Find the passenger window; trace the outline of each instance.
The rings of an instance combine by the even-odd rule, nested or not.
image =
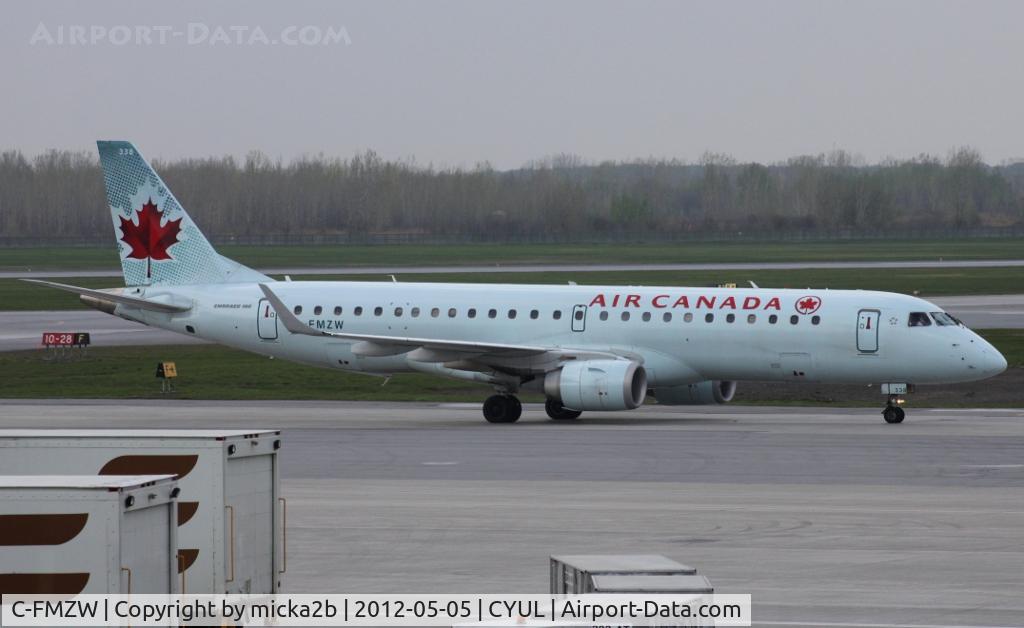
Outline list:
[[[539,315],[539,314],[538,310],[531,310],[530,314],[530,318],[533,319],[537,319]]]
[[[452,318],[456,317],[457,313],[457,312],[456,308],[450,308],[448,311],[448,318]]]
[[[813,315],[811,321],[812,325],[819,325],[821,320],[820,316],[817,315]]]
[[[488,317],[492,319],[496,318],[497,313],[496,309],[490,309],[488,312]]]
[[[394,316],[397,317],[401,317],[403,313],[403,308],[401,307],[396,307],[394,311]]]
[[[476,314],[476,309],[474,308],[470,308],[467,312],[467,316],[471,319],[475,318]]]
[[[773,314],[769,316],[768,322],[773,325],[777,323],[778,319],[778,315]]]
[[[689,312],[686,312],[684,316],[684,321],[688,323],[693,321],[693,314]]]
[[[790,322],[793,326],[794,325],[798,324],[800,318],[796,315],[792,315],[790,318]]]
[[[663,321],[667,323],[672,321],[672,314],[668,312],[667,312],[663,314]]]
[[[574,318],[578,321],[579,321],[583,320],[584,316],[584,314],[583,310],[576,310],[574,314]]]
[[[727,315],[726,320],[727,323],[733,323],[735,320],[735,314],[731,313]]]
[[[418,307],[413,307],[411,310],[411,316],[414,318],[418,317],[420,313],[420,308]]]
[[[932,323],[927,313],[923,312],[910,312],[908,320],[908,327],[921,327],[930,326]],[[935,318],[938,325],[943,325],[939,318]]]
[[[363,307],[362,306],[358,306],[354,308],[354,315],[357,316],[361,316],[363,311]]]
[[[712,323],[714,320],[714,314],[710,313],[707,313],[705,317],[705,321],[708,323]]]
[[[314,307],[314,315],[319,316],[322,314],[323,310],[322,306],[318,305]]]
[[[383,308],[381,306],[377,306],[374,310],[374,315],[377,316],[381,316],[383,312]]]
[[[431,317],[435,317],[434,318],[438,317],[440,312],[439,308],[436,307],[431,309]]]
[[[645,322],[649,322],[651,320],[651,316],[650,312],[644,312],[642,316],[642,320]]]
[[[606,311],[601,311],[599,315],[600,320],[605,322],[608,318],[608,312]]]
[[[755,314],[749,314],[747,318],[748,325],[749,324],[753,324],[756,322],[756,318],[757,318]]]
[[[554,320],[560,320],[563,313],[559,310],[555,310],[552,315]]]
[[[301,315],[303,310],[302,306],[300,305],[296,305],[293,310],[294,314],[297,315]]]
[[[624,311],[621,315],[621,320],[624,321],[628,321],[630,318],[630,314],[628,311]]]
[[[508,318],[511,319],[515,319],[517,315],[517,311],[514,309],[510,309],[508,312]]]
[[[335,316],[339,316],[341,315],[343,310],[341,306],[335,306],[333,311]]]

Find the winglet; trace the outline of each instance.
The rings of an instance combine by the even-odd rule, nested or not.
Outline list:
[[[283,323],[285,327],[290,333],[317,336],[329,335],[321,332],[318,332],[303,324],[267,285],[263,284],[259,284],[260,288],[271,304],[277,314],[278,319]]]

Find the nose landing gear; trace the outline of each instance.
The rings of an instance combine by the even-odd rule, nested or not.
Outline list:
[[[882,413],[885,423],[894,424],[902,423],[905,417],[905,411],[899,405],[902,401],[898,395],[890,394],[885,408]]]

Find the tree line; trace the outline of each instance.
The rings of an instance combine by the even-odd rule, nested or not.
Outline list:
[[[240,161],[231,157],[181,160],[153,164],[212,240],[265,235],[295,236],[337,234],[355,238],[389,234],[472,240],[515,239],[555,234],[567,239],[649,233],[664,237],[733,232],[859,232],[1024,227],[1024,163],[989,166],[975,150],[963,146],[942,157],[928,155],[869,164],[844,151],[797,157],[774,164],[740,163],[727,155],[708,152],[696,163],[654,159],[590,164],[573,155],[559,155],[532,162],[520,169],[499,171],[484,163],[471,168],[436,168],[405,160],[389,161],[370,151],[346,159],[318,156],[281,163],[255,151]],[[90,153],[53,150],[30,159],[18,151],[0,152],[0,235],[7,241],[62,238],[99,239],[109,237],[110,225],[98,160]]]

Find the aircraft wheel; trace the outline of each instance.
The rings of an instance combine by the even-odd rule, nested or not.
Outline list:
[[[883,412],[883,417],[886,423],[895,424],[902,423],[905,417],[905,411],[901,408],[897,406],[887,406]]]
[[[492,423],[511,423],[515,422],[520,418],[522,410],[521,404],[515,396],[509,395],[493,395],[486,400],[483,405],[483,413],[486,420]]]
[[[548,398],[545,403],[545,410],[549,417],[554,420],[573,420],[579,418],[582,412],[565,408],[558,400]]]

